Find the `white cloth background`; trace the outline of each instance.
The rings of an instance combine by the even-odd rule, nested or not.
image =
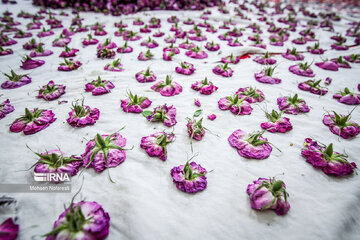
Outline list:
[[[134,146],[133,151],[128,151],[126,161],[110,171],[115,184],[108,182],[106,171],[97,175],[92,169],[84,170],[85,181],[81,194],[76,200],[84,199],[99,202],[111,216],[110,239],[166,240],[174,239],[359,239],[360,193],[359,178],[357,174],[339,178],[327,176],[322,171],[314,169],[300,154],[305,137],[312,137],[326,144],[333,143],[336,151],[348,153],[349,160],[359,164],[359,138],[345,140],[334,135],[321,121],[326,110],[346,114],[354,107],[339,103],[331,97],[334,93],[348,87],[351,91],[356,91],[360,73],[360,64],[351,64],[352,69],[341,69],[337,72],[326,71],[312,65],[318,79],[333,78],[328,94],[321,97],[299,90],[297,84],[308,79],[288,72],[288,67],[296,63],[278,56],[274,57],[279,63],[274,75],[282,79],[280,85],[266,85],[255,81],[254,75],[264,67],[248,58],[231,67],[234,71],[232,78],[223,78],[212,73],[212,68],[217,65],[220,58],[245,51],[252,42],[246,38],[253,33],[248,28],[240,39],[244,47],[230,47],[216,37],[227,30],[220,30],[214,34],[203,31],[207,38],[221,44],[221,54],[210,52],[208,59],[198,60],[187,57],[183,48],[171,63],[162,60],[162,48],[169,45],[162,39],[174,33],[169,31],[171,25],[165,20],[170,16],[175,15],[182,20],[193,18],[197,23],[202,22],[198,11],[151,11],[127,16],[115,17],[92,13],[79,13],[85,24],[93,24],[97,21],[106,25],[107,36],[97,37],[102,42],[108,37],[120,46],[125,42],[112,34],[117,30],[112,23],[122,20],[129,25],[128,29],[138,31],[140,26],[133,26],[131,21],[140,16],[146,23],[153,16],[160,18],[165,37],[156,39],[161,46],[151,50],[155,55],[155,60],[143,62],[137,60],[138,52],[148,50],[139,43],[153,34],[142,34],[143,40],[128,43],[135,49],[131,54],[117,54],[126,69],[120,73],[107,72],[102,69],[110,60],[96,58],[96,46],[82,47],[81,41],[89,33],[79,33],[73,36],[69,46],[80,49],[75,59],[84,63],[78,70],[70,72],[58,72],[57,68],[62,59],[58,57],[62,49],[51,47],[51,43],[59,34],[61,30],[55,29],[55,35],[41,39],[47,49],[54,50],[54,55],[43,58],[47,64],[33,70],[25,71],[19,67],[21,56],[30,52],[22,49],[22,45],[30,39],[16,39],[18,44],[10,47],[15,51],[14,55],[0,57],[0,71],[8,73],[12,67],[17,73],[28,73],[33,82],[18,89],[8,90],[0,89],[1,102],[8,98],[16,110],[0,121],[0,183],[27,183],[32,181],[32,171],[22,172],[38,159],[25,145],[38,152],[53,149],[59,146],[64,153],[80,155],[84,152],[86,142],[97,134],[110,134],[122,127],[127,126],[121,133],[127,140],[127,146]],[[293,95],[297,93],[312,107],[309,113],[294,116],[288,115],[293,125],[293,130],[285,134],[263,134],[281,150],[281,154],[274,148],[270,157],[264,160],[250,160],[242,158],[227,142],[227,138],[233,131],[240,129],[250,132],[260,129],[260,123],[267,120],[260,106],[278,110],[276,99],[281,96]],[[168,146],[168,158],[165,162],[148,156],[140,146],[141,137],[163,130],[172,131],[160,123],[150,123],[140,115],[122,112],[120,100],[126,98],[126,90],[148,97],[153,103],[149,109],[165,103],[176,106],[178,122],[175,126],[176,141]],[[41,235],[50,231],[54,222],[63,210],[63,204],[69,204],[72,196],[81,184],[81,177],[75,176],[72,181],[73,194],[43,194],[37,193],[5,194],[17,198],[19,207],[18,220],[20,227],[19,239],[40,239]],[[204,126],[221,136],[219,138],[207,132],[202,142],[194,142],[194,150],[200,154],[193,160],[212,172],[207,174],[208,188],[194,195],[183,193],[177,189],[170,175],[171,168],[185,163],[191,153],[185,118],[190,117],[197,108],[193,102],[195,97],[200,99],[203,108]],[[276,176],[286,182],[291,208],[286,216],[278,216],[272,211],[259,212],[251,209],[246,186],[259,177]],[[221,111],[216,103],[220,98],[234,94],[239,87],[255,86],[264,92],[266,101],[258,105],[252,104],[254,110],[250,116],[236,116],[228,111]],[[51,109],[58,119],[46,129],[33,135],[26,136],[22,133],[13,133],[9,131],[10,124],[23,113],[25,108]],[[174,81],[183,86],[183,93],[172,97],[164,97],[150,89],[153,83],[137,83],[135,73],[145,70],[149,65],[160,81],[168,74],[172,74]],[[85,104],[100,109],[100,118],[95,125],[82,128],[73,128],[66,122],[72,101],[85,96]],[[66,85],[66,93],[58,100],[68,100],[66,104],[58,105],[57,101],[48,102],[36,98],[37,90],[51,80]],[[99,76],[114,83],[115,87],[110,94],[95,96],[84,92],[84,84],[95,79]],[[230,3],[231,14],[222,14],[214,8],[208,22],[216,26],[232,17],[237,23],[237,27],[245,27],[251,23],[235,16],[232,10],[236,5]],[[292,32],[284,47],[273,47],[269,45],[267,25],[256,20],[258,16],[246,13],[253,21],[262,26],[264,40],[270,52],[283,52],[292,47],[291,40],[299,36]],[[201,95],[190,88],[191,84],[206,77],[220,88],[210,96]],[[305,60],[309,62],[360,52],[358,46],[345,51],[328,50],[324,55],[318,56],[305,53]],[[30,1],[19,1],[17,5],[1,5],[2,12],[8,9],[16,15],[21,9],[33,13],[40,9],[32,6]],[[178,75],[174,69],[182,60],[195,64],[196,72],[190,76]],[[324,49],[330,49],[332,33],[316,29],[316,37]],[[335,31],[344,34],[348,26],[345,19],[335,23]],[[306,28],[300,26],[309,19],[299,13],[298,18],[302,20],[296,32]],[[72,18],[57,16],[67,28]],[[352,115],[353,120],[360,123],[360,113],[357,108]],[[218,116],[214,122],[207,120],[206,116],[213,113]],[[22,25],[22,30],[30,20],[16,18]],[[297,47],[300,52],[313,42]],[[185,30],[190,30],[191,26],[179,25]],[[275,20],[278,16],[273,19],[277,26],[284,26]],[[206,42],[194,42],[203,47]],[[34,36],[39,30],[31,30]],[[184,41],[178,38],[176,45]],[[348,38],[349,43],[355,38]]]

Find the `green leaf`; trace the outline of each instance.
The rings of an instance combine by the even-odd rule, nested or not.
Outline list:
[[[148,117],[148,116],[152,115],[153,112],[151,111],[143,111],[142,114],[144,117]]]
[[[202,109],[198,109],[200,110],[195,111],[193,116],[195,117],[199,117],[201,115],[202,111]]]

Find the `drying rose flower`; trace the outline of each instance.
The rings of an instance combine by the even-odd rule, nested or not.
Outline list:
[[[14,40],[9,38],[9,37],[1,33],[0,34],[0,46],[8,46],[13,45],[17,43],[18,42]]]
[[[106,168],[115,167],[125,161],[126,157],[126,153],[124,148],[126,144],[126,139],[120,134],[117,132],[110,135],[103,135],[97,134],[95,138],[87,143],[85,153],[80,156],[85,160],[83,166],[86,168],[93,167],[97,173],[104,171]],[[109,179],[111,179],[109,174]]]
[[[60,36],[53,41],[52,44],[53,47],[63,47],[71,42],[71,38],[67,37],[62,34],[60,34]]]
[[[97,80],[90,81],[92,82],[86,84],[85,87],[85,91],[88,92],[92,92],[92,95],[96,96],[97,95],[102,95],[111,92],[110,90],[114,88],[115,87],[113,83],[111,81],[103,80],[102,80],[99,75]]]
[[[73,61],[72,59],[68,60],[65,57],[64,59],[64,63],[60,63],[59,67],[58,68],[59,71],[70,71],[78,69],[82,64],[81,62],[77,61]]]
[[[307,40],[303,37],[299,37],[301,38],[297,38],[293,40],[292,39],[292,43],[299,45],[302,45],[307,43]]]
[[[256,40],[254,44],[250,45],[251,46],[265,49],[268,47],[264,44],[262,44],[260,40]]]
[[[25,50],[30,50],[35,49],[37,48],[39,44],[43,45],[43,43],[36,43],[36,41],[33,37],[32,39],[24,44],[23,47]]]
[[[110,218],[108,213],[104,211],[101,205],[96,202],[84,201],[79,202],[74,204],[72,199],[70,206],[60,215],[58,219],[54,224],[53,229],[50,233],[46,234],[46,240],[69,239],[95,239],[102,240],[106,239],[109,233],[110,222]]]
[[[234,57],[234,56],[231,52],[231,55],[223,58],[221,60],[222,63],[229,63],[236,64],[240,61],[240,57]]]
[[[264,210],[271,209],[275,210],[275,213],[280,216],[285,215],[289,211],[290,207],[288,200],[289,195],[286,190],[286,187],[284,182],[280,180],[276,180],[275,178],[270,179],[264,178],[258,178],[258,180],[254,181],[253,180],[253,184],[249,184],[247,188],[247,194],[249,195],[252,209],[263,211]]]
[[[154,40],[149,37],[147,41],[140,42],[142,43],[139,45],[144,46],[145,46],[149,48],[155,48],[159,46],[159,44]]]
[[[106,48],[101,48],[97,49],[97,56],[98,58],[103,59],[108,58],[106,59],[114,58],[116,54],[115,51],[112,50],[105,47]]]
[[[311,54],[322,54],[324,53],[324,49],[323,49],[319,47],[321,45],[317,42],[316,42],[313,47],[308,46],[307,49]]]
[[[212,115],[208,115],[208,119],[212,121],[216,119],[216,115],[214,114],[210,114]]]
[[[238,38],[237,37],[234,41],[230,40],[227,45],[233,47],[243,46],[243,44],[239,42]]]
[[[16,109],[10,104],[10,100],[8,99],[6,100],[0,104],[0,119],[2,119],[8,114],[14,111]]]
[[[4,48],[0,46],[0,56],[3,56],[13,54],[13,50],[11,49],[4,49]]]
[[[196,69],[195,69],[193,64],[186,62],[181,62],[180,66],[182,67],[176,67],[175,69],[177,73],[186,75],[190,75],[194,73]]]
[[[103,24],[98,23],[100,22],[96,22],[95,24],[91,26],[91,30],[95,30],[99,28],[103,28],[106,26]]]
[[[149,135],[151,136],[142,137],[140,147],[144,149],[150,157],[157,157],[164,161],[167,159],[167,145],[171,143],[175,140],[175,134],[171,133],[170,134],[165,132],[158,132],[156,133]]]
[[[277,60],[270,58],[269,52],[266,52],[263,57],[259,56],[257,57],[252,60],[260,64],[265,65],[272,65],[276,63],[277,61]]]
[[[161,20],[158,18],[153,17],[149,20],[150,26],[149,24],[150,28],[160,28],[161,26]]]
[[[143,83],[147,82],[151,82],[156,81],[157,78],[156,77],[154,73],[148,68],[147,67],[146,71],[144,70],[137,73],[136,74],[135,76],[137,81]]]
[[[212,41],[211,43],[209,42],[206,43],[205,48],[210,51],[218,51],[220,49],[220,45],[216,43],[216,44]]]
[[[182,22],[186,25],[193,25],[195,23],[194,20],[193,20],[189,18],[186,20]]]
[[[41,29],[41,26],[44,25],[40,22],[36,22],[38,21],[32,20],[35,22],[31,22],[26,25],[28,31],[29,30]]]
[[[348,50],[349,48],[349,46],[345,46],[344,47],[343,42],[338,42],[336,43],[331,45],[331,48],[335,50],[342,51]]]
[[[350,54],[352,55],[344,56],[344,57],[346,61],[354,63],[360,63],[360,54]]]
[[[279,107],[280,110],[285,112],[286,113],[296,115],[300,113],[305,113],[310,111],[310,109],[304,100],[298,98],[298,94],[295,94],[294,97],[280,97],[277,99],[277,103]]]
[[[269,157],[272,151],[272,147],[267,140],[267,138],[262,137],[263,132],[256,132],[251,134],[247,134],[239,128],[231,134],[228,139],[229,144],[233,147],[237,149],[239,155],[245,158],[254,159],[265,159]]]
[[[158,37],[156,38],[164,36],[166,34],[164,32],[160,32],[160,29],[159,31],[155,33],[151,36],[156,37]]]
[[[270,45],[275,46],[282,46],[284,45],[284,41],[283,43],[282,38],[276,35],[272,35],[271,37],[270,35]]]
[[[0,230],[1,236],[3,240],[14,240],[17,238],[19,230],[19,225],[15,223],[14,222],[12,218],[9,218],[4,221],[4,222],[0,224]]]
[[[206,41],[207,39],[208,38],[200,33],[202,32],[200,32],[196,33],[196,34],[192,36],[188,36],[189,39],[195,41]]]
[[[141,113],[142,112],[144,108],[148,108],[151,105],[152,101],[151,101],[146,97],[139,97],[135,94],[134,96],[130,91],[128,94],[128,98],[121,100],[121,106],[124,112],[139,113]]]
[[[272,76],[276,67],[270,67],[270,66],[266,68],[259,73],[255,73],[255,80],[262,83],[273,84],[277,84],[281,83],[281,79],[273,77]]]
[[[228,65],[228,63],[224,63],[226,64],[220,64],[214,67],[212,71],[217,75],[220,75],[224,77],[231,77],[233,73],[233,71]]]
[[[356,136],[359,134],[360,130],[360,126],[356,123],[352,121],[350,121],[351,112],[347,115],[337,114],[336,112],[332,112],[335,114],[329,114],[325,115],[323,119],[323,123],[327,126],[329,126],[330,131],[336,135],[340,136],[345,139],[351,138]]]
[[[92,109],[88,106],[84,105],[84,98],[81,103],[80,105],[78,102],[79,100],[76,101],[72,103],[72,110],[68,113],[69,115],[69,119],[68,117],[67,121],[71,126],[76,127],[84,127],[88,125],[94,125],[99,118],[100,112],[96,107]]]
[[[206,169],[201,166],[201,165],[194,162],[189,163],[189,160],[185,165],[181,165],[176,167],[171,168],[171,175],[173,179],[173,181],[178,189],[184,192],[191,193],[196,193],[196,192],[204,190],[207,186],[207,182],[205,174],[207,173]]]
[[[105,65],[104,70],[109,71],[116,72],[120,72],[124,71],[123,65],[120,63],[120,59],[119,58],[117,59],[112,62]]]
[[[32,51],[31,50],[30,57],[37,57],[48,56],[53,54],[53,51],[49,50],[47,50],[43,49],[42,44],[38,44],[36,48],[34,48],[36,49]]]
[[[185,52],[185,55],[192,58],[199,59],[203,59],[208,57],[208,54],[204,51],[201,50],[201,48],[197,46],[198,47],[192,48],[189,50]]]
[[[133,21],[133,25],[139,25],[137,26],[141,25],[144,25],[144,22],[139,18],[138,18]]]
[[[123,38],[126,41],[136,41],[142,38],[139,34],[138,36],[137,33],[132,31],[126,31],[125,33],[124,31]]]
[[[107,35],[107,32],[101,27],[100,27],[96,29],[94,33],[95,36],[102,36]]]
[[[312,164],[316,169],[321,169],[326,175],[343,176],[348,175],[353,173],[353,169],[357,167],[354,162],[348,162],[346,158],[349,156],[342,154],[333,151],[333,145],[332,143],[327,146],[322,144],[319,145],[317,142],[310,138],[306,138],[304,143],[304,147],[301,152],[301,155],[306,158],[307,162]]]
[[[75,176],[78,172],[80,167],[83,163],[81,158],[76,156],[66,157],[65,158],[64,153],[57,149],[53,150],[47,151],[44,153],[37,153],[33,152],[40,158],[32,167],[35,167],[34,170],[35,173],[68,173],[72,176]],[[58,182],[60,181],[51,180],[51,182]]]
[[[202,127],[202,122],[203,118],[197,121],[194,119],[187,118],[186,120],[188,121],[186,126],[187,128],[188,136],[192,139],[194,139],[198,141],[201,141],[205,134],[205,130],[203,126]]]
[[[127,45],[127,40],[122,47],[117,48],[117,52],[120,53],[129,53],[133,52],[133,48],[132,47]]]
[[[167,106],[166,104],[162,106],[158,106],[154,108],[153,112],[149,111],[143,111],[143,116],[145,116],[148,121],[153,122],[163,122],[165,126],[166,126],[170,127],[175,125],[177,123],[176,118],[176,108],[172,106]]]
[[[151,33],[151,30],[148,25],[143,26],[145,27],[140,28],[140,32],[143,33]]]
[[[35,108],[35,109],[31,111],[26,108],[25,111],[25,115],[22,116],[14,121],[10,127],[10,131],[15,133],[23,131],[25,135],[28,135],[33,134],[42,130],[46,128],[52,123],[56,120],[55,115],[51,110],[46,110]]]
[[[207,76],[204,80],[195,82],[195,83],[191,85],[191,88],[195,90],[196,91],[200,91],[201,94],[208,95],[210,95],[211,94],[219,88],[212,84],[214,83],[208,81]]]
[[[14,38],[27,38],[32,37],[32,33],[28,32],[25,32],[21,30],[18,30],[14,36]]]
[[[11,75],[5,74],[4,74],[8,79],[0,85],[4,89],[12,89],[20,87],[27,84],[31,83],[31,78],[26,75],[28,74],[20,75],[16,74],[12,69],[11,71]]]
[[[360,104],[360,94],[353,93],[347,88],[345,88],[344,91],[341,91],[333,95],[333,98],[337,99],[338,102],[349,105],[356,105]]]
[[[218,105],[221,110],[230,110],[233,114],[240,115],[250,115],[253,109],[250,104],[246,101],[245,102],[246,97],[239,99],[239,95],[235,94],[234,97],[228,96],[224,98],[220,98],[219,102],[218,100]]]
[[[294,65],[293,65],[289,67],[289,71],[297,75],[307,77],[314,77],[315,75],[312,69],[310,69],[311,64],[309,65],[306,61],[305,63],[301,63]]]
[[[73,48],[72,49],[70,48],[66,45],[64,46],[65,50],[61,52],[62,53],[58,56],[61,57],[67,58],[70,57],[74,57],[76,56],[76,52],[77,52],[80,50]]]
[[[22,65],[20,67],[25,70],[28,70],[36,68],[42,66],[45,62],[46,61],[40,60],[36,60],[32,59],[29,55],[25,55],[22,60]]]
[[[320,84],[321,80],[316,81],[314,80],[307,80],[307,81],[299,83],[298,86],[298,88],[305,91],[309,91],[311,93],[318,95],[325,95],[328,91],[327,89],[320,86]]]
[[[262,102],[265,98],[265,97],[264,93],[261,90],[251,87],[252,86],[244,88],[239,88],[237,92],[234,94],[236,94],[240,97],[238,98],[241,99],[245,97],[245,101],[249,102],[250,103]]]
[[[291,49],[293,50],[287,49],[286,53],[283,53],[282,56],[287,59],[289,60],[296,61],[300,61],[304,59],[304,56],[298,52],[297,52],[296,48]]]
[[[86,35],[88,36],[88,38],[83,40],[82,43],[84,46],[93,45],[97,44],[99,41],[98,39],[94,38],[93,38],[91,34]]]
[[[330,60],[333,62],[337,64],[339,66],[337,67],[344,68],[351,68],[350,64],[345,60],[344,60],[342,56],[340,56],[340,57],[332,59]]]
[[[158,92],[163,96],[169,97],[172,96],[180,94],[182,91],[182,86],[177,83],[172,81],[171,77],[168,74],[165,81],[161,81],[157,83],[150,88],[157,92]]]
[[[196,48],[196,45],[194,43],[190,42],[188,38],[187,37],[186,41],[180,44],[179,45],[180,48],[187,49],[191,49]]]
[[[175,43],[176,42],[176,38],[174,37],[169,36],[163,40],[167,43]]]
[[[315,65],[325,70],[338,71],[338,67],[339,67],[337,63],[333,61],[331,61],[325,60],[327,61],[315,63]]]
[[[142,52],[140,52],[138,56],[138,60],[143,61],[145,61],[153,59],[153,55],[154,56],[150,51],[151,50],[147,50],[146,53]]]
[[[206,32],[215,33],[217,32],[217,29],[212,25],[206,29]]]
[[[42,31],[37,34],[38,37],[40,38],[49,36],[54,35],[54,32],[52,30],[43,28]]]
[[[117,31],[114,32],[114,35],[118,37],[123,36],[126,31],[127,30],[122,27],[119,27]]]
[[[65,93],[66,86],[58,84],[56,84],[52,81],[48,81],[50,82],[46,85],[42,86],[38,92],[38,94],[37,98],[43,98],[44,100],[51,101],[57,99]]]
[[[266,116],[269,121],[267,122],[261,123],[261,128],[265,129],[270,132],[273,133],[277,132],[284,133],[288,131],[292,130],[292,126],[289,118],[283,117],[281,116],[283,112],[278,113],[278,112],[274,110],[273,109],[271,114],[270,114],[266,112]]]
[[[167,51],[163,52],[163,60],[168,61],[172,61],[172,57],[176,54],[172,51]]]
[[[117,47],[117,45],[108,38],[106,38],[105,42],[101,43],[98,44],[97,49],[105,48],[112,49]]]
[[[66,36],[67,37],[73,36],[76,32],[74,28],[74,27],[71,26],[70,28],[64,28],[62,32],[62,34]]]
[[[174,53],[175,54],[179,54],[180,52],[179,48],[173,45],[173,43],[171,43],[168,47],[164,47],[163,50],[163,52],[169,51]]]

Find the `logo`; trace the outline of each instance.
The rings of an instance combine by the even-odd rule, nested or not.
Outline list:
[[[34,171],[34,180],[37,182],[69,182],[70,180],[70,174],[68,173],[35,173]]]

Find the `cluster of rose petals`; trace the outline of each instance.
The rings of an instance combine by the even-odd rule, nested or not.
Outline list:
[[[51,79],[48,84],[41,87],[38,93],[37,98],[42,98],[48,101],[51,101],[57,99],[65,93],[66,86],[59,84],[55,84]]]
[[[311,163],[315,169],[321,169],[324,173],[328,175],[339,176],[343,176],[347,175],[352,174],[354,170],[357,166],[354,162],[349,162],[341,156],[341,161],[335,161],[328,157],[326,153],[325,154],[326,149],[324,146],[320,146],[317,142],[310,138],[306,138],[304,142],[304,147],[301,152],[301,155],[306,158],[306,162]],[[337,152],[332,152],[335,154],[340,154]]]
[[[360,132],[360,126],[356,123],[353,121],[348,120],[344,125],[345,126],[339,126],[335,123],[334,118],[335,120],[335,115],[333,114],[328,114],[324,116],[323,121],[324,124],[329,127],[330,131],[334,134],[340,136],[345,139],[353,138],[353,137],[357,136]],[[344,117],[345,116],[340,114],[340,117]]]
[[[212,71],[217,75],[220,75],[224,77],[231,77],[233,73],[233,70],[229,67],[225,67],[226,63],[225,65],[218,65],[214,67]]]
[[[10,100],[8,99],[6,100],[0,104],[0,119],[2,119],[8,114],[14,111],[16,109],[10,104]]]
[[[68,173],[72,176],[75,176],[78,172],[83,163],[80,157],[70,156],[75,160],[68,162],[62,164],[62,165],[58,166],[54,166],[48,163],[40,162],[39,162],[35,165],[34,172],[39,173]],[[50,150],[44,153],[41,153],[42,156],[54,155],[63,156],[63,154],[60,150],[56,149],[52,150]],[[46,159],[41,158],[40,157],[39,161],[44,160]]]
[[[325,95],[328,91],[327,89],[322,87],[318,85],[317,87],[312,87],[314,86],[310,85],[314,83],[314,80],[307,80],[307,81],[299,83],[298,86],[298,88],[304,91],[307,91],[314,94],[319,95]]]
[[[128,99],[121,100],[121,106],[124,112],[139,113],[140,113],[144,110],[143,109],[147,108],[151,105],[152,101],[147,98],[144,99],[144,100],[137,104],[130,104],[131,101],[130,98],[126,98]]]
[[[294,104],[289,101],[289,97],[280,97],[277,99],[277,103],[280,110],[285,112],[286,113],[296,115],[300,113],[305,113],[310,111],[310,109],[309,107],[304,100],[300,99],[299,98],[299,102],[296,104]]]
[[[96,202],[84,201],[72,204],[73,211],[78,212],[80,207],[83,217],[88,221],[80,223],[84,226],[78,226],[79,224],[73,222],[69,223],[68,221],[67,214],[71,211],[69,207],[64,211],[54,223],[53,228],[54,229],[60,228],[61,230],[52,235],[47,237],[46,236],[46,240],[55,240],[62,239],[66,240],[75,239],[90,239],[105,240],[109,234],[110,222],[110,217],[108,213],[103,209],[101,205]],[[82,229],[80,231],[72,232],[67,228],[61,229],[61,226],[71,224],[71,223]],[[78,218],[72,219],[74,221],[81,221],[79,215]]]
[[[268,76],[266,75],[264,70],[263,70],[259,73],[255,73],[255,80],[262,83],[273,84],[277,84],[281,83],[281,79],[270,76]]]
[[[236,94],[240,97],[238,98],[241,99],[245,97],[245,101],[249,102],[250,103],[262,102],[265,98],[265,96],[263,92],[259,89],[253,89],[250,87],[247,87],[243,88],[239,88],[235,94]],[[253,90],[257,96],[251,96],[247,94],[248,90]]]
[[[186,75],[190,75],[195,72],[196,69],[195,69],[193,64],[187,62],[183,62],[180,67],[176,67],[175,69],[177,73]]]
[[[14,222],[12,218],[9,218],[0,224],[0,230],[1,236],[3,240],[13,240],[17,239],[18,234],[19,230],[19,225]]]
[[[94,80],[91,82],[86,84],[85,87],[85,91],[87,92],[91,92],[94,96],[98,95],[102,95],[111,92],[111,89],[115,88],[114,84],[110,81],[105,80],[101,80],[101,84],[100,85],[98,84],[99,82],[98,80]]]
[[[176,108],[172,106],[167,106],[165,103],[163,106],[159,106],[155,107],[152,114],[146,117],[147,120],[151,122],[163,121],[164,125],[169,127],[173,126],[177,123],[176,118]],[[163,116],[158,116],[161,115],[162,115]]]
[[[145,150],[150,157],[157,157],[164,161],[167,159],[167,154],[166,145],[174,141],[175,139],[175,134],[171,133],[169,134],[165,132],[159,132],[152,134],[149,136],[142,137],[140,145],[141,148],[145,149]]]
[[[244,99],[243,101],[239,100],[240,103],[233,104],[228,98],[220,98],[219,102],[218,100],[218,105],[221,110],[230,110],[233,114],[238,115],[250,115],[253,109],[249,103]]]
[[[77,116],[77,115],[74,109],[73,109],[68,113],[69,117],[67,120],[68,124],[74,127],[84,127],[88,125],[94,125],[99,118],[100,113],[99,109],[95,108],[92,109],[88,106],[84,105],[83,107],[84,111],[86,114],[85,115]]]
[[[300,66],[298,65],[293,65],[289,67],[289,71],[297,75],[307,77],[314,77],[315,75],[312,69],[309,68],[305,70],[300,68]]]
[[[165,81],[159,81],[159,82],[152,86],[151,89],[152,89],[157,92],[158,92],[163,96],[169,97],[172,96],[180,94],[183,91],[182,86],[175,82],[171,82],[171,84],[167,84],[163,86],[160,85],[165,84]]]
[[[247,133],[240,129],[238,129],[231,134],[228,139],[229,144],[233,147],[237,149],[238,154],[245,158],[254,159],[265,159],[269,157],[272,151],[272,148],[270,144],[266,143],[261,144],[256,146],[251,144],[246,140],[249,136]],[[258,138],[263,141],[267,141],[267,139],[261,136]]]
[[[156,81],[157,78],[156,77],[154,73],[152,72],[154,71],[149,70],[149,75],[146,75],[147,70],[143,70],[141,71],[137,73],[136,73],[135,77],[137,81],[141,83],[150,82]]]
[[[300,61],[304,59],[304,56],[301,54],[297,54],[299,55],[292,54],[290,49],[286,49],[288,50],[286,52],[282,54],[283,57],[289,60],[296,61]]]
[[[273,59],[269,57],[270,58],[266,58],[264,57],[259,56],[255,58],[252,60],[260,64],[265,65],[272,65],[276,63],[278,61],[274,59]]]
[[[23,62],[22,60],[22,65],[20,67],[25,70],[28,70],[36,68],[41,66],[46,63],[44,62],[46,61],[40,60],[36,60],[32,59],[29,57],[27,57]]]
[[[195,91],[199,91],[201,94],[208,95],[212,94],[212,93],[218,89],[219,88],[212,83],[213,82],[205,81],[197,81],[191,85],[191,88],[195,90]]]
[[[315,65],[325,70],[336,71],[338,71],[339,66],[338,65],[336,62],[330,61],[323,61],[325,62],[321,62],[315,63]]]
[[[347,92],[341,92],[333,95],[334,100],[335,99],[337,99],[338,102],[349,105],[359,105],[360,103],[360,94],[351,93]]]
[[[31,78],[29,76],[25,75],[24,75],[21,76],[20,74],[19,79],[8,79],[0,85],[4,89],[11,89],[18,88],[24,85],[31,83]]]
[[[173,181],[178,189],[184,192],[191,193],[196,193],[196,192],[204,190],[207,186],[207,182],[205,174],[207,173],[206,169],[201,166],[201,165],[194,162],[192,162],[189,164],[192,169],[192,172],[196,174],[200,174],[202,175],[196,177],[196,178],[189,180],[185,179],[184,166],[186,165],[182,165],[175,167],[174,166],[171,170],[171,175],[173,179]]]
[[[285,198],[284,194],[287,193],[282,193],[278,196],[274,194],[270,189],[265,186],[262,186],[264,182],[271,183],[271,180],[266,178],[258,178],[258,180],[254,181],[253,180],[253,184],[249,184],[247,188],[247,193],[250,198],[252,208],[258,210],[263,210],[270,209],[275,210],[275,213],[280,216],[284,215],[290,210],[290,206],[289,202]],[[285,184],[282,184],[282,188],[286,188]]]
[[[91,160],[96,144],[95,140],[90,140],[92,141],[87,142],[85,152],[81,156],[83,159],[83,166],[88,168],[92,167],[98,173],[103,171],[107,168],[115,167],[119,165],[126,160],[126,151],[114,148],[109,148],[108,153],[107,160],[105,157],[104,152],[100,151],[94,155],[92,162]],[[122,135],[118,133],[111,134],[110,143],[111,144],[121,148],[125,147],[126,143],[126,139]],[[110,135],[100,135],[104,138],[106,138]]]
[[[10,131],[15,133],[23,131],[25,135],[35,134],[36,133],[46,128],[52,123],[56,120],[55,115],[51,110],[40,110],[36,108],[34,110],[30,110],[31,113],[34,114],[34,112],[40,111],[40,112],[39,116],[30,120],[28,120],[22,117],[17,119],[12,123],[10,127]]]

